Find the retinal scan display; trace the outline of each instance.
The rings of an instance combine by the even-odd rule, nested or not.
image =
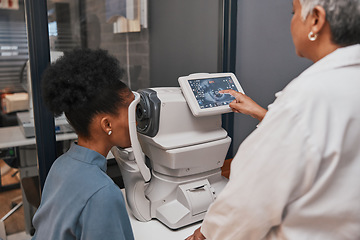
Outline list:
[[[228,77],[223,77],[207,79],[203,79],[189,80],[189,83],[193,93],[201,109],[208,108],[216,107],[220,106],[227,105],[235,99],[234,97],[229,94],[223,94],[218,91],[224,90],[231,89],[238,91],[238,90],[230,76]]]

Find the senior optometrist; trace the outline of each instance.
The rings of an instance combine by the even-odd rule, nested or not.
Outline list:
[[[294,15],[291,22],[291,31],[297,55],[310,59],[315,63],[295,79],[280,93],[267,112],[248,97],[240,93],[230,91],[237,99],[230,105],[234,111],[248,114],[260,120],[259,126],[241,145],[232,163],[229,183],[210,207],[201,227],[186,239],[236,240],[267,239],[308,239],[331,240],[360,239],[360,54],[360,0],[293,0]]]

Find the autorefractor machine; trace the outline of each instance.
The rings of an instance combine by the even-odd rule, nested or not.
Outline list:
[[[243,92],[241,86],[233,73],[219,73],[213,74],[199,73],[179,78],[180,88],[152,88],[135,91],[135,100],[129,105],[129,125],[132,148],[123,149],[113,146],[112,152],[120,168],[124,182],[127,202],[130,210],[139,221],[148,221],[155,217],[171,229],[176,229],[203,219],[208,208],[227,183],[227,179],[220,174],[231,140],[221,125],[221,114],[231,111],[229,104],[235,99],[229,94],[222,94],[218,91],[225,89],[232,89]]]

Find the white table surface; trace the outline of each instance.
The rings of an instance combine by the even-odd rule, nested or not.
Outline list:
[[[201,226],[201,222],[195,223],[176,230],[172,230],[167,227],[156,219],[154,219],[148,222],[141,222],[136,219],[128,209],[129,216],[133,231],[135,240],[183,240],[187,237],[191,235],[197,228]],[[122,191],[125,198],[125,192],[123,188]]]
[[[3,148],[16,147],[36,144],[36,140],[35,137],[30,138],[26,138],[21,130],[19,126],[15,126],[11,127],[0,127],[0,149]],[[77,139],[77,135],[74,133],[65,133],[61,134],[56,134],[56,141],[60,141],[73,139]]]

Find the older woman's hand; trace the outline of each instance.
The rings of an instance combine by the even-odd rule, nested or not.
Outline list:
[[[200,230],[201,227],[199,227],[199,228],[195,230],[193,234],[185,239],[186,240],[202,240],[206,239],[203,235]]]
[[[267,111],[267,110],[263,108],[254,101],[249,97],[242,93],[232,90],[223,90],[219,92],[225,94],[230,94],[235,97],[235,100],[229,104],[230,108],[235,112],[241,113],[252,116],[252,117],[257,119],[261,122]]]

